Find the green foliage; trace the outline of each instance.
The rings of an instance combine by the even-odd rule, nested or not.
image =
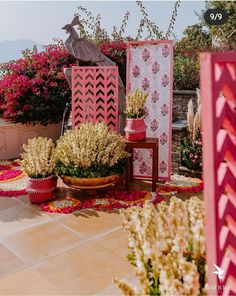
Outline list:
[[[199,275],[200,291],[200,295],[205,295],[204,292],[204,288],[206,281],[206,258],[201,256],[197,257],[198,258],[193,258],[192,253],[190,252],[188,253],[186,253],[185,256],[187,260],[187,261],[192,262],[194,260],[196,263],[197,268]]]
[[[200,293],[200,295],[204,295],[204,292],[203,292],[206,281],[206,258],[200,256],[196,258],[193,257],[193,255],[192,250],[190,250],[184,254],[184,256],[188,262],[193,262],[193,260],[196,264],[199,275]],[[159,279],[155,279],[157,280],[153,281],[151,286],[150,287],[150,295],[154,295],[158,296],[161,295],[159,288]],[[127,256],[128,261],[135,267],[136,267],[136,258],[134,253],[130,252]],[[153,268],[151,264],[151,261],[149,261],[146,267],[146,268],[148,272],[152,272]]]
[[[196,24],[197,25],[189,26],[184,32],[184,37],[179,41],[175,43],[174,54],[174,89],[180,90],[185,89],[194,90],[199,87],[199,71],[200,67],[199,62],[199,56],[200,52],[207,51],[211,50],[211,35],[206,31],[204,29],[202,25]]]
[[[207,28],[208,28],[214,39],[216,39],[220,44],[221,49],[226,50],[235,50],[236,48],[236,1],[207,1],[206,6],[206,8],[215,9],[225,9],[228,15],[228,19],[226,23],[219,26],[217,26],[205,24]]]
[[[200,293],[203,293],[203,288],[206,282],[206,259],[203,257],[198,257],[197,264],[199,275],[200,288],[201,287]]]
[[[200,139],[196,140],[198,141],[192,142],[189,138],[185,137],[183,141],[182,152],[182,164],[188,168],[188,169],[195,170],[202,170],[202,144]]]
[[[145,112],[143,109],[139,109],[139,115],[130,113],[124,112],[125,116],[130,119],[136,119],[144,117],[146,113]]]
[[[59,175],[71,176],[69,177],[88,178],[106,177],[108,176],[117,174],[121,174],[123,173],[125,164],[124,161],[121,161],[117,164],[111,167],[107,165],[106,166],[98,165],[94,165],[90,167],[78,167],[72,164],[65,166],[61,161],[57,161],[55,168],[56,175],[61,176]]]
[[[129,39],[129,37],[125,36],[126,29],[128,25],[130,14],[128,10],[124,15],[119,27],[114,25],[112,34],[110,36],[107,30],[101,26],[102,21],[100,15],[95,16],[86,8],[82,6],[78,6],[78,13],[74,14],[80,19],[80,24],[78,28],[80,32],[81,37],[89,38],[93,40],[98,44],[105,41],[116,41],[122,39]],[[176,0],[173,10],[168,27],[167,32],[164,34],[157,25],[154,21],[150,20],[149,16],[145,7],[142,1],[136,1],[139,10],[142,16],[139,25],[137,29],[137,36],[131,39],[141,39],[145,38],[152,39],[168,39],[173,30],[174,26],[177,16],[178,9],[180,5],[180,0]]]
[[[191,59],[191,58],[179,55],[174,57],[174,89],[177,90],[194,90],[199,87],[199,78],[200,80],[199,70],[200,66],[199,65],[198,59]]]

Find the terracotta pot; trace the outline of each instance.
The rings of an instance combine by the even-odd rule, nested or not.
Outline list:
[[[61,176],[61,177],[63,181],[66,185],[75,189],[83,191],[85,195],[94,195],[98,194],[100,190],[104,190],[108,188],[113,186],[119,181],[120,177],[119,175],[112,175],[112,176],[96,178],[80,178],[65,176]]]
[[[65,176],[61,176],[62,179],[65,184],[69,186],[73,186],[79,188],[91,189],[97,187],[95,188],[102,187],[100,188],[106,187],[117,182],[119,180],[120,176],[118,175],[111,175],[111,176],[96,178],[80,178]]]
[[[38,179],[30,178],[27,186],[26,191],[31,202],[32,203],[38,203],[45,202],[53,198],[54,192],[56,188],[57,184],[57,178],[54,176],[49,176],[49,177]]]
[[[126,121],[125,134],[126,132],[126,139],[129,141],[141,141],[145,139],[146,137],[146,131],[147,127],[145,123],[144,118],[140,118],[134,119],[127,118]]]

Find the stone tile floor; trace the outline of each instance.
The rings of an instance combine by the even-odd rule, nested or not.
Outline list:
[[[0,197],[0,295],[121,295],[111,282],[113,277],[132,279],[132,268],[125,258],[128,252],[127,245],[127,238],[122,228],[119,212],[105,212],[90,210],[83,210],[73,214],[52,214],[39,212],[38,207],[29,203],[27,196],[23,196],[18,198]],[[135,181],[135,189],[147,189],[147,184],[140,181]]]

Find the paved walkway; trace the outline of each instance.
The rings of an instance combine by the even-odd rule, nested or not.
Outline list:
[[[37,207],[30,204],[26,195],[19,198],[12,198],[0,197],[0,295],[92,295],[96,294],[103,295],[118,295],[118,291],[112,284],[112,277],[124,278],[132,275],[132,268],[125,258],[128,252],[126,235],[121,226],[120,216],[117,212],[111,213],[88,210],[81,211],[77,214],[48,214],[40,212]]]
[[[18,198],[0,197],[0,295],[120,295],[118,290],[112,283],[112,277],[132,279],[133,270],[126,258],[128,252],[126,235],[123,231],[118,211],[113,213],[90,210],[84,210],[74,214],[52,214],[40,212],[37,206],[31,204],[26,195]],[[151,186],[136,180],[135,187],[138,190],[151,188]],[[184,199],[188,197],[180,196]]]

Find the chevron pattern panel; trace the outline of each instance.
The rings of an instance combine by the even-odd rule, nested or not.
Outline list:
[[[105,122],[112,130],[118,131],[118,76],[119,78],[118,67],[114,66],[104,67],[106,66],[94,67],[78,67],[72,67],[72,123],[73,127],[78,126],[82,123],[89,122]]]
[[[202,112],[203,130],[203,162],[205,189],[204,190],[204,197],[206,205],[206,229],[207,251],[208,277],[208,295],[236,295],[236,52],[228,52],[213,54],[205,53],[201,55],[201,82],[202,102],[203,108]],[[215,274],[214,263],[224,271],[222,278]]]

